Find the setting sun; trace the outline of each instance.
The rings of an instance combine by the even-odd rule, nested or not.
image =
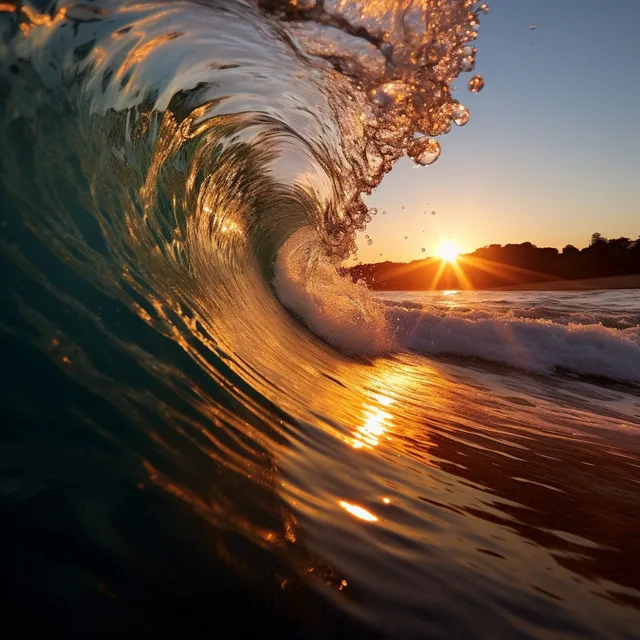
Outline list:
[[[442,260],[450,263],[454,263],[458,257],[460,253],[458,246],[451,242],[445,242],[440,245],[437,252],[437,256]]]

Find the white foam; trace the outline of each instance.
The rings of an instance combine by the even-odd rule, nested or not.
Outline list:
[[[586,376],[600,376],[625,382],[640,383],[640,328],[615,329],[596,324],[587,325],[574,323],[560,324],[550,320],[518,318],[509,314],[471,313],[467,310],[459,315],[453,310],[446,311],[425,307],[417,309],[414,304],[407,307],[400,304],[389,305],[389,323],[396,327],[396,338],[401,347],[427,354],[455,355],[479,358],[512,366],[533,372],[546,373],[563,370]]]
[[[350,279],[340,276],[335,265],[326,255],[319,244],[317,234],[304,228],[289,238],[279,252],[275,267],[274,285],[280,302],[301,319],[311,331],[333,346],[347,352],[370,355],[377,355],[393,351],[396,347],[387,323],[387,308],[363,285],[353,283]]]

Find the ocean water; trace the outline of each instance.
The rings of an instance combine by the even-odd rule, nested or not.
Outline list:
[[[339,276],[338,267],[353,248],[354,234],[375,215],[360,202],[405,151],[424,164],[437,157],[434,138],[467,121],[468,113],[446,89],[460,72],[472,68],[477,27],[485,8],[469,0],[347,2],[221,1],[123,3],[40,2],[0,8],[0,360],[2,367],[0,445],[0,557],[4,634],[90,638],[256,637],[531,638],[639,638],[640,615],[640,297],[636,291],[374,293]]]

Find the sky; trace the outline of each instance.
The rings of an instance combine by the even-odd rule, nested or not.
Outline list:
[[[491,243],[503,244],[530,241],[540,246],[587,245],[593,231],[608,237],[639,237],[640,227],[640,0],[489,0],[491,14],[481,17],[476,70],[459,76],[455,97],[472,111],[469,123],[440,138],[443,155],[430,167],[415,167],[408,158],[401,159],[366,202],[380,211],[358,238],[358,262],[407,261],[437,254],[439,245],[447,241],[456,243],[463,253]],[[469,92],[466,85],[474,74],[482,74],[487,84],[479,94]],[[374,242],[368,246],[366,235]]]

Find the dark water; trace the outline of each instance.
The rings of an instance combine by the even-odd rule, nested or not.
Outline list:
[[[0,329],[1,364],[0,491],[4,629],[7,637],[250,637],[607,638],[640,638],[640,358],[638,297],[632,292],[581,294],[393,294],[380,299],[339,277],[336,268],[370,214],[358,200],[407,149],[418,131],[429,140],[465,115],[443,88],[469,63],[467,47],[475,38],[474,2],[312,3],[63,3],[0,13],[1,252]]]

